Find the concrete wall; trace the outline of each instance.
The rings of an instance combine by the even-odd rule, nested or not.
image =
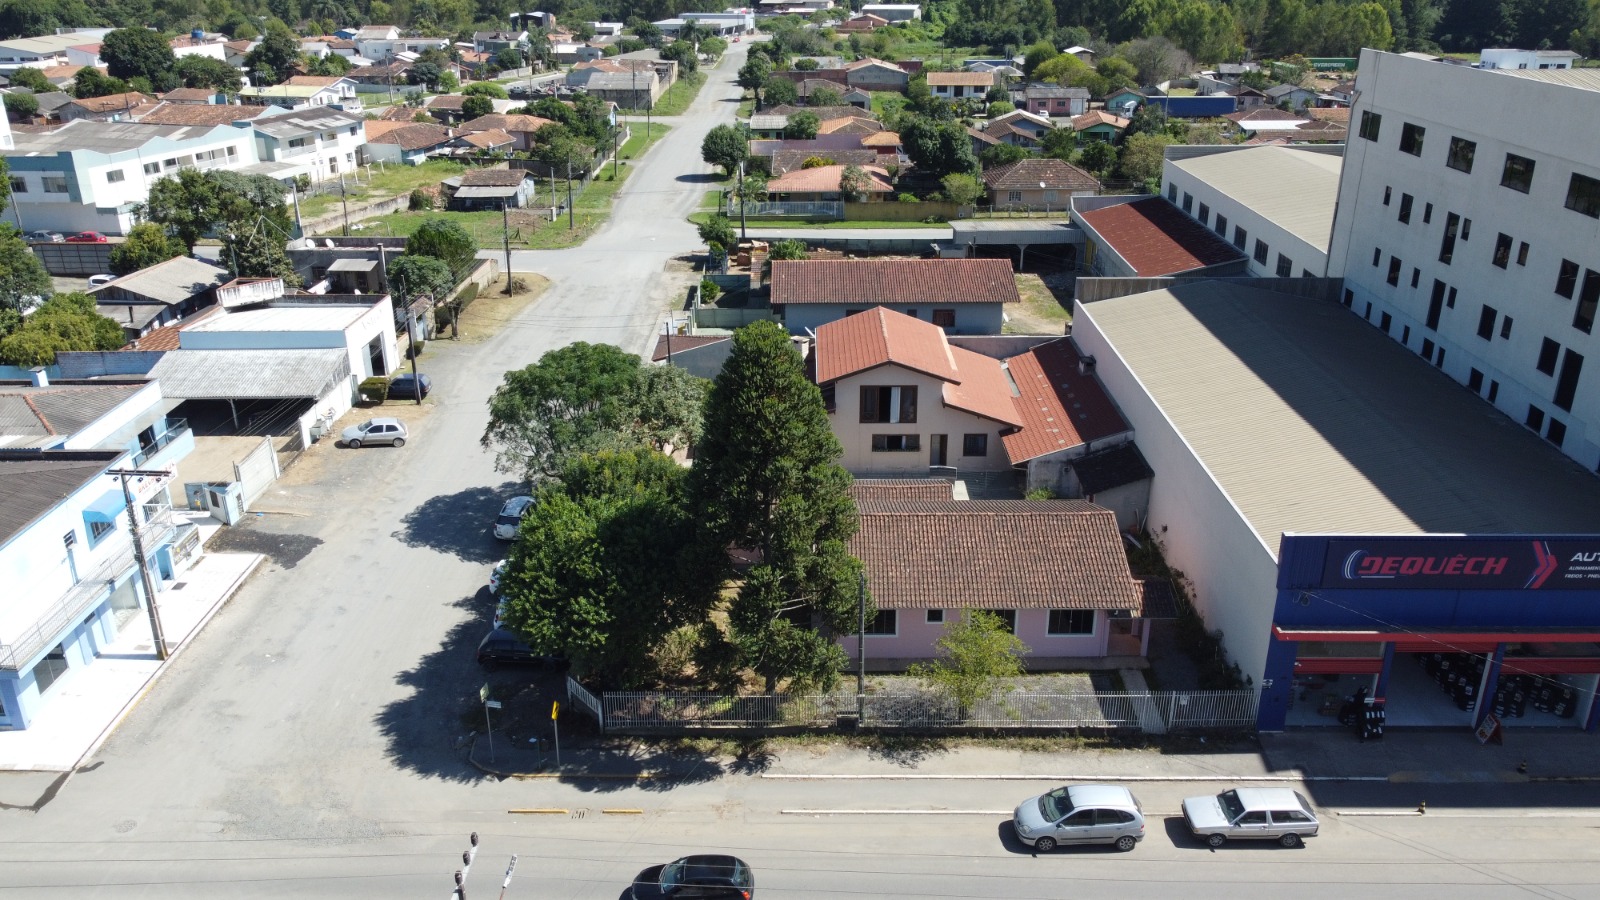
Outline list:
[[[949,334],[972,335],[999,335],[1003,326],[1003,312],[1001,303],[972,303],[938,304],[930,302],[915,304],[882,304],[887,309],[931,323],[933,310],[953,310],[956,324],[946,329]],[[813,332],[822,325],[843,318],[849,310],[866,310],[875,304],[846,305],[842,304],[791,304],[782,308],[782,316],[786,327],[792,334],[802,334],[809,330]]]
[[[964,471],[1002,471],[1010,468],[1001,440],[1001,432],[1007,428],[1000,423],[945,406],[942,399],[943,380],[888,364],[835,382],[835,409],[829,416],[831,428],[845,449],[839,463],[856,475],[897,475],[926,474],[931,463],[932,436],[942,434],[947,438],[945,465]],[[864,423],[860,421],[860,391],[863,386],[914,386],[918,389],[915,423]],[[919,435],[919,448],[915,451],[872,451],[873,435]],[[987,434],[987,456],[963,457],[963,439],[965,434]]]

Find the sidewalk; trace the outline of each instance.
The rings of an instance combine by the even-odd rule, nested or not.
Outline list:
[[[770,752],[739,759],[656,752],[647,745],[630,745],[624,737],[600,746],[588,740],[563,748],[563,765],[558,772],[549,756],[496,740],[493,763],[482,738],[469,752],[469,761],[486,774],[502,777],[705,780],[726,775],[751,774],[766,778],[802,780],[974,780],[1280,782],[1472,783],[1481,782],[1600,781],[1600,737],[1576,731],[1517,732],[1503,745],[1482,745],[1466,730],[1391,730],[1383,739],[1362,743],[1341,729],[1261,735],[1258,745],[1242,741],[1210,752],[1198,737],[1183,740],[1182,746],[1159,749],[1065,749],[1055,753],[913,736],[885,736],[879,746],[826,741],[803,743],[786,740],[770,744]],[[1526,759],[1528,772],[1517,771]]]
[[[142,612],[128,622],[116,641],[92,665],[72,669],[52,687],[49,701],[26,731],[0,731],[0,771],[70,771],[102,742],[133,707],[162,670],[155,656],[148,616]],[[157,604],[169,651],[169,662],[187,647],[213,615],[263,559],[259,554],[206,553],[179,576],[177,583],[157,595]],[[203,543],[215,532],[217,523],[207,515],[201,525]]]

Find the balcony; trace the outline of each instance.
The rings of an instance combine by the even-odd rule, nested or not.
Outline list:
[[[56,640],[62,632],[100,602],[114,586],[136,563],[131,538],[125,538],[121,546],[111,551],[107,559],[73,585],[31,626],[0,646],[0,669],[16,670]],[[142,523],[141,538],[148,558],[153,551],[171,541],[177,529],[171,508],[163,504],[147,504],[140,507]]]
[[[163,454],[166,449],[176,443],[186,443],[191,450],[193,446],[192,433],[185,419],[179,418],[168,418],[165,432],[156,436],[150,444],[141,446],[140,450],[133,455],[131,463],[134,468],[142,468],[148,465],[159,467],[160,463],[152,463],[153,459]]]

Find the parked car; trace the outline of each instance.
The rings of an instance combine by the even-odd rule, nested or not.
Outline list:
[[[1211,796],[1188,798],[1183,803],[1184,817],[1192,833],[1203,839],[1213,848],[1220,847],[1229,839],[1276,839],[1283,847],[1299,847],[1303,838],[1318,834],[1319,824],[1310,804],[1302,794],[1289,788],[1236,788]]]
[[[92,231],[83,231],[65,238],[65,242],[74,243],[104,243],[108,242],[108,238],[104,235],[98,232]]]
[[[736,900],[751,900],[755,886],[753,872],[746,863],[734,856],[719,854],[698,854],[681,858],[662,867],[655,882],[635,881],[629,895],[637,900],[650,900],[672,898],[732,898]]]
[[[1131,851],[1145,835],[1145,823],[1141,808],[1130,790],[1122,786],[1089,784],[1066,786],[1026,800],[1015,809],[1013,823],[1018,838],[1038,851],[1047,852],[1060,845],[1097,843],[1112,844],[1120,851]]]
[[[102,286],[115,280],[118,276],[111,274],[97,274],[88,277],[88,286],[92,288]]]
[[[492,594],[498,596],[500,582],[509,560],[500,560],[493,568],[489,577],[489,587]]]
[[[522,666],[561,671],[570,667],[569,661],[560,657],[536,653],[511,632],[496,627],[484,636],[477,650],[477,660],[480,666],[491,669],[501,666]]]
[[[431,377],[425,373],[415,375],[409,374],[402,374],[394,378],[390,383],[388,395],[390,399],[402,398],[415,400],[425,398],[431,390]]]
[[[389,444],[396,448],[404,446],[408,433],[403,423],[394,418],[382,417],[348,427],[341,432],[341,439],[347,448],[358,449],[365,444]]]
[[[534,503],[534,498],[526,495],[510,498],[503,506],[495,521],[493,528],[493,533],[496,538],[503,540],[513,540],[516,536],[522,519]]]
[[[25,235],[25,240],[29,242],[42,243],[51,243],[64,242],[65,238],[62,234],[55,232],[43,230],[30,232]]]

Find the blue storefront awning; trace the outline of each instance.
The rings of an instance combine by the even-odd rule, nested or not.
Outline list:
[[[84,512],[84,517],[87,521],[113,524],[117,517],[126,507],[125,497],[121,489],[112,489],[85,507]]]

